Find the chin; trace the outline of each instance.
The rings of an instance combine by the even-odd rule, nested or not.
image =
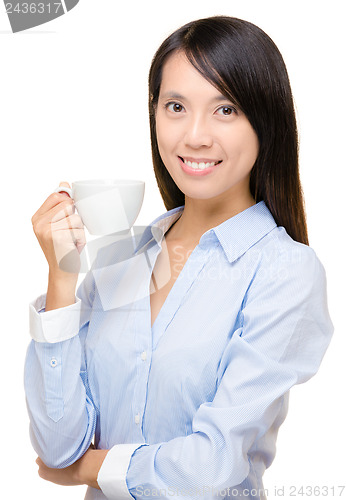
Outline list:
[[[190,190],[192,191],[187,190],[183,190],[180,188],[183,193],[184,193],[185,197],[196,200],[212,200],[222,196],[223,192],[214,192],[198,190]]]

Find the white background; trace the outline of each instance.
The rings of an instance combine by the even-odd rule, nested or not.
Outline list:
[[[301,138],[301,176],[306,198],[310,243],[325,266],[328,279],[329,309],[335,328],[335,335],[318,374],[308,384],[292,389],[289,414],[280,431],[276,459],[263,478],[271,500],[278,497],[284,486],[284,498],[307,498],[308,494],[301,496],[293,488],[326,485],[330,487],[327,498],[340,498],[339,485],[346,485],[345,462],[345,370],[344,287],[345,279],[343,246],[344,237],[345,129],[345,74],[344,2],[247,0],[149,1],[82,0],[68,15],[23,33],[12,34],[4,8],[0,4],[0,90],[1,226],[1,361],[0,365],[2,453],[2,486],[10,486],[5,498],[42,500],[83,499],[84,487],[64,488],[43,481],[37,476],[36,456],[30,444],[23,386],[23,368],[26,349],[30,339],[28,331],[28,301],[45,291],[47,280],[47,266],[31,227],[31,216],[61,180],[71,181],[83,178],[130,178],[146,180],[146,193],[143,207],[136,224],[146,224],[165,211],[152,171],[147,110],[147,74],[154,51],[169,33],[190,20],[223,13],[256,23],[272,37],[284,56],[290,76],[297,108]]]

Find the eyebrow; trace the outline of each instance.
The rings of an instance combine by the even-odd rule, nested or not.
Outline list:
[[[167,98],[184,100],[185,98],[184,96],[176,92],[172,91],[168,91],[161,95],[160,97],[165,99]],[[227,97],[222,95],[219,95],[212,99],[212,101],[217,102],[226,100],[230,102],[234,102],[232,100]]]

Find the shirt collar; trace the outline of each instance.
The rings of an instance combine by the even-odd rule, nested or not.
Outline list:
[[[199,245],[207,244],[212,240],[219,241],[226,255],[229,262],[233,262],[247,251],[251,247],[277,226],[275,221],[264,201],[261,201],[250,207],[204,233],[200,239]],[[182,214],[184,206],[180,206],[169,211],[155,219],[144,231],[138,245],[135,250],[135,253],[153,239],[160,245],[165,234],[171,226]]]
[[[173,209],[163,214],[157,218],[148,226],[145,229],[135,250],[135,254],[137,252],[148,243],[154,239],[160,245],[164,235],[173,224],[181,215],[183,212],[184,206],[180,206]]]
[[[241,212],[212,229],[221,244],[229,262],[233,262],[245,253],[249,249],[276,227],[278,227],[270,211],[263,200]]]

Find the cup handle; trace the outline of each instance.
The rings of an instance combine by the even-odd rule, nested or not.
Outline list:
[[[60,186],[54,190],[54,192],[59,193],[65,192],[66,193],[69,195],[72,200],[73,198],[72,193],[72,189],[68,187],[62,186]]]

